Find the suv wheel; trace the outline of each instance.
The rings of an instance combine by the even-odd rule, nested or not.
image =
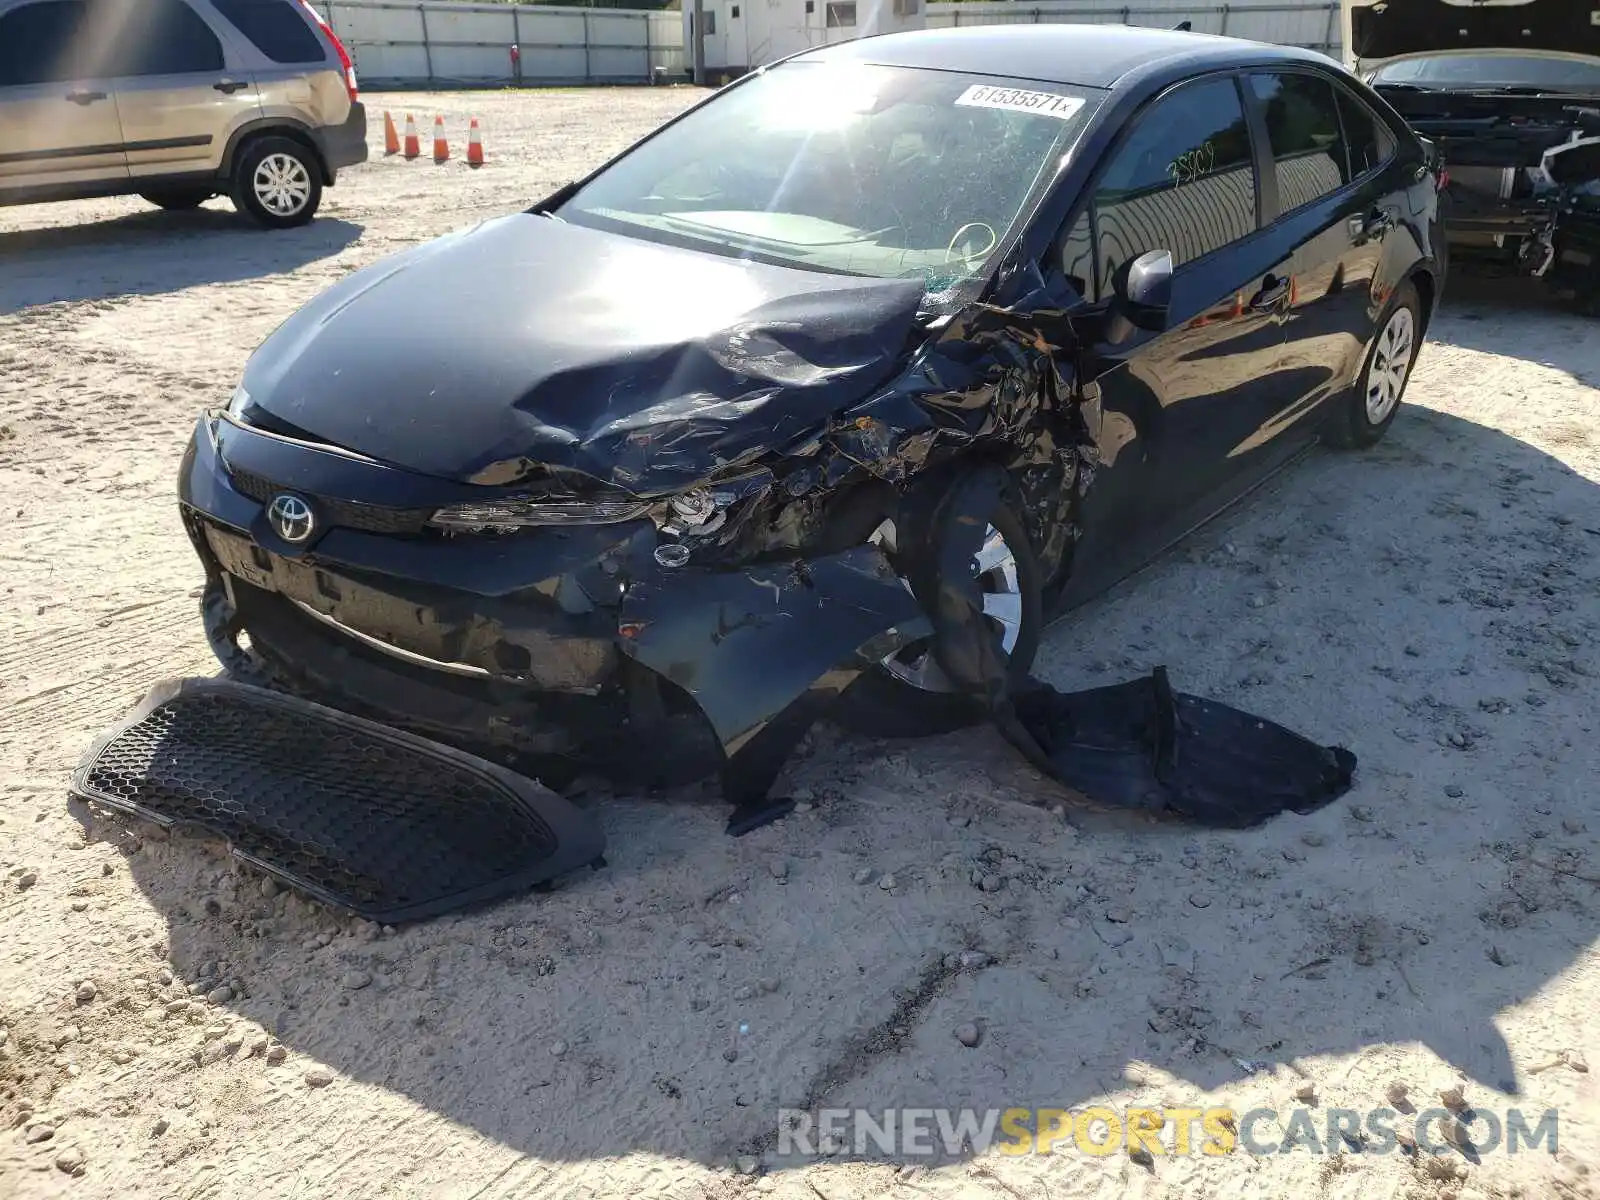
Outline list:
[[[151,204],[166,210],[189,210],[197,207],[216,193],[215,188],[203,187],[171,187],[140,193],[141,197]]]
[[[311,220],[319,206],[322,192],[321,170],[313,152],[301,143],[285,137],[267,137],[248,143],[237,155],[231,185],[231,196],[236,208],[259,225],[268,228],[285,228],[305,224]]]

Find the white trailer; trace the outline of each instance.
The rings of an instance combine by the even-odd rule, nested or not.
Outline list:
[[[1110,23],[1171,29],[1185,23],[1194,31],[1312,49],[1337,59],[1340,55],[1340,0],[1128,0],[972,0],[937,0],[927,5],[927,26],[931,28],[1006,23]]]
[[[704,60],[707,75],[714,80],[727,79],[808,48],[865,36],[924,28],[924,0],[703,0],[705,29]],[[693,0],[683,0],[684,47],[693,48]],[[685,53],[692,62],[692,48]]]

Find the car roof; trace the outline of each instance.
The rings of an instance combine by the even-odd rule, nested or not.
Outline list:
[[[804,60],[846,61],[1006,76],[1055,83],[1110,89],[1130,74],[1163,74],[1180,67],[1190,72],[1277,61],[1338,65],[1326,56],[1302,49],[1183,31],[1115,25],[1011,24],[933,29],[868,37],[817,48],[796,57]]]

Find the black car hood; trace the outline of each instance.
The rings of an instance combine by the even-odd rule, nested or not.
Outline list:
[[[545,465],[577,471],[640,495],[664,495],[700,481],[725,464],[743,460],[798,437],[890,378],[907,349],[924,289],[920,281],[868,279],[798,270],[665,246],[525,213],[490,221],[402,253],[349,276],[288,319],[251,357],[242,383],[252,406],[298,431],[394,465],[455,480],[495,485],[520,483]]]
[[[1523,3],[1491,3],[1471,5],[1440,0],[1389,0],[1381,8],[1359,5],[1350,9],[1351,45],[1346,50],[1365,66],[1404,55],[1453,50],[1502,50],[1553,51],[1600,56],[1600,24],[1593,18],[1594,0],[1529,0]]]

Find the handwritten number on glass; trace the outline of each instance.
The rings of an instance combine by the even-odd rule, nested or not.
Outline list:
[[[1181,185],[1194,182],[1210,172],[1215,164],[1215,148],[1209,140],[1197,147],[1180,155],[1169,163],[1167,170],[1174,185]]]

